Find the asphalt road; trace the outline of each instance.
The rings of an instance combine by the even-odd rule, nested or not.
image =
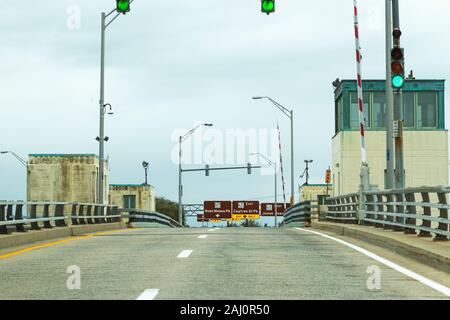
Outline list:
[[[344,245],[323,237],[296,229],[242,228],[223,229],[145,229],[114,232],[37,249],[0,260],[0,299],[137,299],[146,289],[157,289],[155,299],[364,299],[435,299],[446,298],[443,294]],[[69,266],[77,266],[80,271],[80,289],[68,290],[67,281],[70,276],[67,272]],[[366,271],[380,270],[377,279]]]

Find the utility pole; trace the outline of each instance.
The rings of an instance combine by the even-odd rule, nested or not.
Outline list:
[[[289,110],[279,103],[271,98],[266,96],[258,96],[252,98],[255,100],[267,99],[270,101],[282,112],[290,119],[290,128],[291,142],[290,140],[291,148],[291,191],[290,204],[293,205],[294,203],[294,116],[293,109]]]
[[[178,189],[178,221],[182,226],[183,222],[183,209],[182,198],[183,194],[182,177],[182,172],[187,170],[182,170],[182,142],[186,140],[189,137],[199,128],[203,126],[207,127],[211,127],[214,125],[210,123],[204,123],[198,125],[189,131],[184,135],[183,136],[179,136],[179,155],[178,174],[179,178]]]
[[[394,111],[393,92],[391,88],[391,80],[392,76],[391,71],[392,28],[392,0],[386,0],[386,74],[386,161],[385,184],[385,189],[393,189],[395,184],[394,181],[394,152],[393,129],[393,122],[394,118],[393,115]]]
[[[394,131],[395,143],[395,189],[404,189],[404,168],[403,145],[403,125],[402,86],[397,89],[394,89],[394,106],[393,111],[394,120],[393,125],[395,129]],[[392,0],[393,22],[393,44],[394,48],[400,48],[400,53],[402,50],[400,47],[400,39],[401,33],[400,29],[399,8],[399,0]],[[404,56],[402,52],[402,61]],[[403,69],[404,74],[404,65],[402,65]]]

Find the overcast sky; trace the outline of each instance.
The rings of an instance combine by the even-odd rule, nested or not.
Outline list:
[[[295,112],[295,186],[299,185],[304,159],[313,159],[310,182],[323,183],[325,169],[331,164],[331,138],[334,132],[334,108],[332,82],[335,78],[354,79],[356,71],[353,26],[353,2],[349,0],[330,0],[316,1],[276,0],[277,12],[268,16],[260,13],[260,0],[230,1],[206,0],[171,0],[157,1],[135,0],[129,14],[120,17],[107,29],[106,76],[106,102],[113,104],[115,115],[106,119],[106,134],[111,138],[105,148],[110,160],[110,183],[143,183],[142,160],[150,161],[150,180],[159,195],[177,200],[177,164],[172,161],[172,151],[177,146],[173,138],[180,129],[190,130],[198,122],[213,122],[216,134],[232,129],[273,130],[278,120],[281,128],[286,190],[289,197],[289,120],[269,102],[250,100],[253,95],[268,95]],[[100,13],[116,6],[114,0],[16,0],[2,6],[0,36],[0,149],[14,151],[24,157],[31,153],[98,153],[98,119],[100,40]],[[407,70],[413,69],[417,78],[449,79],[450,25],[450,2],[446,0],[401,0],[402,45],[406,48]],[[256,174],[250,176],[243,172],[214,172],[207,178],[200,173],[186,174],[184,181],[185,203],[201,202],[205,199],[243,199],[272,200],[273,181],[271,176]],[[377,0],[360,1],[361,44],[363,55],[363,78],[379,79],[385,77],[384,1]],[[0,156],[0,199],[25,199],[25,170],[12,156]],[[81,8],[80,29],[74,28],[70,18],[74,8]],[[188,166],[200,168],[204,163]]]

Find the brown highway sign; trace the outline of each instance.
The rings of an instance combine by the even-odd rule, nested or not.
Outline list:
[[[205,218],[203,214],[198,214],[197,217],[197,222],[207,222],[210,220],[206,218]]]
[[[259,201],[233,201],[232,205],[233,211],[232,210],[233,215],[259,215],[260,209],[259,205]]]
[[[204,217],[207,219],[214,220],[231,219],[232,217],[232,205],[231,201],[204,201]]]
[[[274,216],[275,214],[275,203],[262,203],[261,206],[261,216]],[[290,205],[290,204],[277,203],[277,216],[282,216],[284,215],[285,207],[285,205],[287,209]]]

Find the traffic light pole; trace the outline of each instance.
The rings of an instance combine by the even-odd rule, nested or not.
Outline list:
[[[391,88],[391,79],[392,75],[391,70],[391,60],[392,38],[392,0],[386,0],[386,75],[386,162],[385,185],[385,189],[393,189],[395,184],[394,173],[394,156],[393,123],[394,118],[393,115],[394,111],[393,92]]]
[[[101,14],[101,53],[100,92],[99,108],[100,114],[100,122],[99,129],[100,127],[99,138],[99,167],[98,188],[97,203],[104,204],[104,137],[104,103],[104,90],[105,58],[105,43],[106,15],[103,11]]]
[[[405,187],[404,180],[404,168],[403,145],[403,115],[402,108],[403,110],[402,101],[402,91],[402,89],[394,90],[394,111],[393,113],[396,124],[395,145],[395,186],[397,189],[401,189]],[[399,7],[399,0],[392,0],[393,22],[393,30],[400,30]],[[397,37],[394,37],[394,41],[393,45],[400,48],[400,36]]]
[[[105,165],[104,154],[104,146],[105,138],[104,127],[105,105],[104,91],[105,89],[105,37],[106,29],[120,14],[115,8],[107,14],[103,12],[101,14],[101,52],[100,75],[100,91],[99,108],[100,114],[99,135],[98,139],[99,143],[99,169],[98,184],[97,203],[104,204],[105,200],[105,188],[104,169]],[[106,20],[109,16],[113,14],[114,12],[118,12],[107,24]],[[134,1],[130,1],[131,4]]]

